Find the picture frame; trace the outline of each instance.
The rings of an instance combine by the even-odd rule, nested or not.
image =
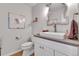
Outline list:
[[[11,29],[25,29],[25,27],[26,17],[23,15],[15,14],[17,13],[8,12],[8,28]]]

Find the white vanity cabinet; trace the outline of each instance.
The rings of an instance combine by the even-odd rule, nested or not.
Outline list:
[[[51,40],[53,41],[46,39],[33,36],[32,39],[32,40],[34,44],[34,51],[36,56],[78,56],[79,54],[79,47],[77,46],[70,45],[58,42]]]
[[[67,55],[61,52],[55,50],[55,56],[67,56]]]

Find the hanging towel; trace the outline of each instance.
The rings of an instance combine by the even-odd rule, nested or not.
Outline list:
[[[76,21],[74,20],[72,20],[71,25],[70,33],[69,33],[68,37],[69,39],[78,40],[78,25]]]

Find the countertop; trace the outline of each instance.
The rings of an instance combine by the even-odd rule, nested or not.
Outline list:
[[[75,40],[65,39],[56,39],[45,37],[38,35],[33,35],[33,36],[46,39],[47,40],[53,41],[65,44],[75,46],[79,46],[79,40]]]

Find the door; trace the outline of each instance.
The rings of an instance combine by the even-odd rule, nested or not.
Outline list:
[[[67,55],[61,52],[55,50],[55,56],[67,56]]]

